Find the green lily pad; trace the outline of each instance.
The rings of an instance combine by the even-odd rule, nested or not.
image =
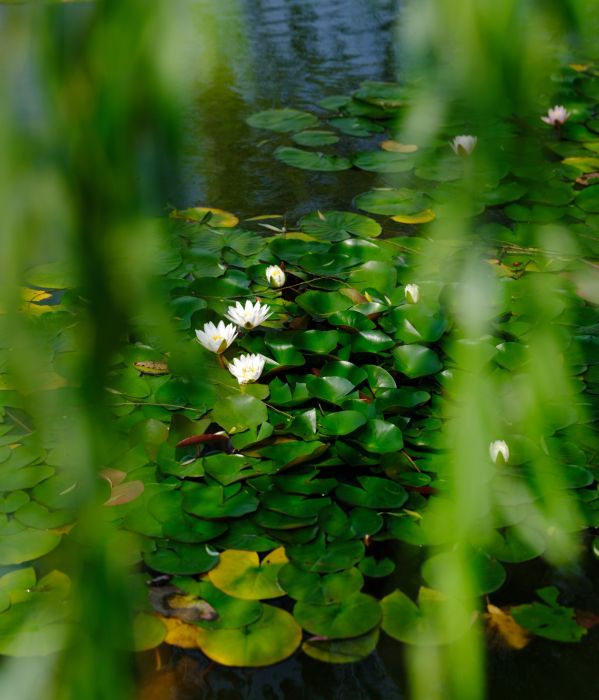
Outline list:
[[[310,633],[332,639],[340,639],[359,636],[367,632],[378,625],[381,620],[382,613],[378,602],[375,598],[363,593],[355,593],[348,596],[341,601],[325,605],[316,605],[300,601],[296,603],[293,612],[295,618],[300,625]]]
[[[240,395],[232,396],[218,401],[213,410],[213,419],[228,433],[239,432],[258,425],[267,420],[267,410],[265,404],[251,395],[241,394]]]
[[[448,600],[443,594],[431,589],[420,587],[417,605],[400,590],[396,590],[382,599],[381,606],[383,613],[382,629],[390,636],[404,643],[420,645],[445,644],[458,639],[466,632],[472,623],[472,615],[460,602]],[[447,624],[448,614],[451,610],[451,624]]]
[[[392,351],[394,358],[394,364],[396,369],[412,379],[436,373],[442,369],[442,364],[437,354],[429,348],[418,344],[411,344],[394,348]]]
[[[359,89],[352,93],[352,98],[386,109],[390,109],[394,110],[406,104],[405,88],[397,83],[367,80],[362,82]]]
[[[354,390],[354,385],[347,379],[340,377],[331,376],[329,377],[312,377],[305,383],[311,395],[322,400],[335,404],[341,404],[346,398],[350,392]]]
[[[29,528],[25,528],[13,534],[0,535],[0,566],[5,566],[14,565],[40,558],[57,547],[61,539],[61,535],[48,531]]]
[[[553,586],[536,590],[539,596],[546,604],[536,602],[510,608],[516,622],[538,636],[562,642],[579,642],[588,630],[577,624],[574,609],[560,605],[557,601],[559,591]]]
[[[328,445],[319,441],[303,442],[305,441],[289,441],[282,443],[260,448],[259,454],[273,461],[279,470],[290,468],[316,458],[328,450]]]
[[[359,564],[359,570],[366,576],[372,578],[380,578],[388,576],[395,570],[395,563],[387,558],[377,560],[373,557],[365,557]]]
[[[320,421],[321,432],[328,435],[346,435],[353,432],[366,423],[366,418],[360,413],[356,411],[338,411],[340,412],[330,413],[322,417]]]
[[[324,109],[332,111],[338,111],[342,107],[346,105],[351,101],[351,97],[346,95],[332,95],[324,98],[316,103]]]
[[[300,146],[314,146],[329,145],[337,143],[339,141],[339,137],[334,132],[325,130],[307,130],[294,134],[291,139]]]
[[[184,512],[182,502],[183,494],[178,490],[174,491],[159,492],[148,501],[147,506],[149,513],[161,523],[164,536],[176,541],[189,544],[209,541],[225,532],[227,528],[227,524],[191,516]]]
[[[203,653],[215,662],[227,666],[254,667],[268,666],[283,660],[289,656],[299,647],[302,637],[302,631],[290,614],[283,610],[264,604],[262,616],[258,620],[238,629],[206,630],[199,636],[198,643]]]
[[[313,542],[291,546],[287,548],[287,554],[291,562],[305,571],[319,573],[333,573],[351,568],[361,559],[364,553],[364,544],[359,541],[350,541],[344,542],[334,541],[327,544],[320,538]]]
[[[586,212],[593,213],[599,213],[599,185],[594,185],[585,188],[579,192],[576,198],[576,204]]]
[[[347,361],[332,361],[324,365],[321,370],[320,375],[322,377],[334,376],[346,378],[355,385],[360,384],[363,380],[367,378],[367,373],[363,368]]]
[[[214,586],[228,595],[245,600],[258,600],[279,597],[286,594],[277,581],[279,570],[288,562],[281,548],[280,549],[273,552],[260,562],[258,554],[254,552],[235,550],[227,550],[221,554],[218,566],[210,571],[209,576],[211,582]]]
[[[333,330],[327,331],[312,329],[297,334],[293,339],[293,344],[298,348],[305,351],[322,354],[330,354],[335,348],[339,341],[339,333]]]
[[[137,614],[133,620],[132,632],[133,636],[133,649],[136,651],[145,651],[157,647],[164,641],[167,631],[165,625],[159,618],[154,615],[142,612]]]
[[[281,109],[270,109],[252,115],[246,120],[249,125],[258,128],[266,129],[282,133],[300,131],[312,127],[318,123],[318,119],[313,115],[307,112],[288,108]]]
[[[53,475],[55,471],[52,467],[44,465],[35,465],[30,467],[25,467],[14,470],[0,472],[0,491],[5,492],[31,488]]]
[[[313,469],[309,471],[290,474],[277,475],[271,478],[274,485],[282,491],[306,495],[320,495],[328,493],[337,485],[337,480],[333,478],[316,478],[319,474],[319,470]]]
[[[71,624],[68,619],[69,607],[65,604],[68,588],[68,577],[60,572],[54,571],[38,581],[35,589],[28,592],[27,598],[11,606],[0,615],[0,654],[18,657],[37,657],[55,653],[62,649],[71,631]]]
[[[361,487],[352,486],[348,484],[340,484],[336,489],[335,494],[342,501],[350,505],[379,510],[396,509],[401,507],[406,501],[408,496],[404,488],[399,484],[389,479],[365,476],[358,476],[357,480]]]
[[[310,518],[318,515],[318,512],[330,504],[330,498],[326,497],[306,497],[295,494],[284,493],[276,490],[270,490],[261,496],[261,504],[266,508],[292,517],[303,518]]]
[[[352,437],[360,444],[360,445],[370,452],[381,454],[400,451],[403,447],[403,439],[401,430],[395,424],[379,419],[370,419],[364,429]]]
[[[348,639],[329,640],[317,637],[307,639],[302,646],[302,650],[309,656],[323,662],[336,664],[343,663],[354,663],[362,660],[368,656],[375,650],[380,634],[378,627],[361,636]]]
[[[392,216],[403,214],[415,214],[424,210],[430,207],[430,199],[428,196],[411,189],[405,188],[400,189],[377,189],[358,195],[354,201],[356,207],[370,213]]]
[[[324,575],[306,571],[290,563],[282,567],[278,575],[279,583],[288,595],[298,601],[319,605],[325,605],[335,602],[339,602],[351,595],[360,591],[363,585],[363,576],[355,567],[336,573]]]
[[[191,484],[185,490],[183,496],[183,509],[192,515],[206,519],[219,519],[229,517],[236,518],[255,511],[258,506],[258,501],[250,492],[243,489],[238,483],[227,486],[204,486]]]
[[[73,511],[59,510],[61,511],[52,511],[34,501],[28,501],[15,512],[14,516],[19,522],[27,527],[35,528],[41,530],[58,528],[74,522],[77,514]]]
[[[313,212],[302,218],[299,223],[300,229],[320,240],[335,241],[343,240],[353,235],[365,238],[377,238],[381,233],[382,229],[379,223],[368,217],[355,213],[339,211],[326,211],[324,212]]]
[[[490,545],[485,546],[485,551],[492,556],[503,562],[516,563],[528,561],[542,555],[545,549],[546,543],[546,539],[542,532],[532,528],[519,525],[506,528],[503,533],[495,533],[495,537]]]
[[[408,154],[397,153],[379,150],[379,151],[361,153],[354,157],[353,164],[360,169],[373,172],[388,173],[400,173],[410,171],[414,166],[414,159]]]
[[[169,542],[166,546],[160,547],[155,551],[145,553],[143,558],[147,566],[159,572],[168,574],[185,575],[204,573],[216,565],[219,558],[217,553],[210,550],[205,546],[200,545]]]
[[[289,166],[307,170],[326,172],[342,171],[351,168],[351,161],[344,157],[309,151],[292,147],[281,146],[274,151],[275,158]]]
[[[203,629],[234,629],[243,627],[256,621],[260,618],[263,612],[263,607],[257,600],[244,600],[230,596],[214,586],[209,580],[204,579],[199,582],[193,579],[174,578],[172,582],[173,585],[201,600],[207,601],[217,614],[216,619],[199,619],[194,623]]]
[[[342,117],[330,119],[329,124],[333,126],[343,133],[351,136],[360,137],[368,137],[375,133],[384,133],[384,128],[379,124],[364,117],[357,116],[353,117]]]
[[[506,579],[506,572],[503,566],[495,559],[486,553],[479,550],[471,550],[467,555],[475,589],[472,595],[482,595],[499,589]],[[443,591],[450,586],[453,571],[459,566],[458,554],[454,552],[445,552],[432,557],[425,562],[422,569],[422,574],[425,581],[436,589]]]
[[[381,331],[377,330],[361,331],[352,337],[351,346],[353,352],[358,353],[371,353],[378,354],[392,347],[395,343],[390,337]]]
[[[353,301],[346,296],[338,292],[330,292],[310,290],[300,295],[296,298],[296,303],[302,308],[310,314],[314,316],[328,316],[348,309],[353,305]]]

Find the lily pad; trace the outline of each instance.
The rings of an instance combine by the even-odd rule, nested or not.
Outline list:
[[[380,151],[362,153],[354,157],[353,162],[355,166],[361,169],[373,172],[388,173],[398,173],[410,171],[414,166],[414,159],[408,154]]]
[[[312,127],[318,123],[318,119],[310,113],[294,109],[286,108],[281,109],[270,109],[254,114],[247,118],[247,123],[251,126],[283,133],[300,131]]]
[[[343,663],[354,663],[365,658],[375,650],[380,634],[378,626],[362,636],[345,639],[333,640],[317,637],[307,639],[302,646],[302,650],[309,656],[323,662],[336,664]]]
[[[403,447],[403,439],[401,430],[395,424],[379,419],[370,419],[364,429],[355,435],[354,438],[360,445],[370,452],[381,454],[400,451]]]
[[[398,589],[381,600],[383,614],[382,629],[390,636],[404,643],[421,645],[438,644],[445,644],[460,638],[470,626],[473,619],[471,614],[457,601],[448,600],[442,593],[421,586],[418,597],[418,605]],[[446,623],[449,618],[447,613],[451,613],[451,624]]]
[[[306,385],[311,395],[334,404],[338,404],[342,403],[350,392],[354,390],[354,385],[348,380],[341,377],[330,376],[332,377],[317,377],[311,378],[307,381]]]
[[[364,544],[358,540],[343,542],[336,541],[326,544],[321,538],[313,542],[287,547],[287,554],[291,562],[305,571],[319,573],[332,573],[349,569],[361,559],[364,553]]]
[[[539,636],[558,641],[567,642],[578,642],[586,633],[586,629],[577,624],[574,609],[560,605],[557,601],[559,593],[557,589],[551,586],[537,590],[537,594],[544,602],[521,605],[512,608],[511,612],[517,623]]]
[[[479,550],[472,550],[465,555],[465,559],[473,577],[474,595],[482,595],[499,589],[506,579],[506,572],[503,566],[495,559],[486,553]],[[456,571],[456,567],[461,566],[459,555],[454,552],[445,552],[432,557],[425,562],[422,569],[422,574],[425,581],[436,589],[443,591],[451,585],[452,573]]]
[[[330,413],[322,417],[320,421],[321,432],[328,435],[346,435],[353,432],[366,423],[366,418],[360,413],[356,411],[341,411]]]
[[[335,491],[337,497],[342,501],[350,505],[379,510],[398,509],[405,503],[408,497],[404,488],[399,484],[391,480],[377,477],[359,476],[357,480],[361,487],[352,486],[348,484],[340,484]]]
[[[350,160],[344,157],[317,152],[313,152],[293,147],[281,146],[275,150],[274,155],[280,161],[290,166],[306,170],[329,172],[341,171],[349,169],[352,165]]]
[[[320,240],[335,241],[343,240],[353,235],[365,238],[377,238],[381,233],[382,229],[379,223],[369,217],[359,214],[340,211],[327,211],[323,212],[314,212],[302,218],[299,223],[299,228]]]
[[[302,131],[293,135],[292,138],[294,142],[302,146],[312,146],[329,145],[337,143],[339,141],[339,137],[334,132],[325,130],[308,130],[306,131]]]
[[[283,610],[264,604],[262,616],[256,621],[238,629],[229,629],[204,631],[199,637],[198,644],[203,653],[214,661],[226,666],[255,667],[268,666],[283,660],[292,654],[300,646],[302,635],[301,629],[290,614]]]
[[[227,594],[245,600],[258,600],[279,597],[286,594],[277,581],[278,572],[287,561],[284,551],[281,547],[268,555],[261,563],[257,553],[253,552],[234,550],[229,550],[222,553],[217,567],[210,571],[209,578],[213,585]]]
[[[169,542],[166,546],[160,547],[155,552],[149,552],[144,555],[144,560],[147,566],[159,572],[168,574],[185,575],[204,573],[216,565],[219,558],[217,553],[210,550],[205,546]]]
[[[358,137],[368,137],[375,133],[384,133],[384,128],[379,124],[364,117],[356,116],[354,117],[342,117],[330,119],[329,124],[344,133],[351,136]]]
[[[304,629],[313,634],[333,639],[340,639],[359,636],[367,632],[379,624],[382,614],[378,601],[374,598],[364,593],[355,593],[338,602],[325,605],[317,605],[299,601],[295,606],[293,612],[295,618]]]
[[[280,584],[288,595],[298,601],[319,605],[325,605],[335,602],[339,602],[351,595],[360,591],[363,585],[363,577],[356,567],[337,573],[323,575],[306,571],[290,563],[283,566],[279,572],[278,579]]]
[[[411,344],[398,347],[393,349],[394,362],[396,369],[412,379],[436,373],[442,369],[442,364],[439,358],[435,352],[429,348],[418,344]]]
[[[266,421],[267,417],[267,410],[265,404],[251,395],[243,394],[235,396],[231,396],[218,401],[213,411],[213,419],[228,433],[239,432],[258,425]]]
[[[417,214],[428,208],[431,200],[428,196],[411,189],[405,188],[400,189],[377,189],[358,195],[355,199],[355,207],[371,213],[391,216],[404,215],[412,215]]]
[[[14,534],[0,535],[0,566],[5,566],[14,565],[40,558],[57,547],[61,539],[61,535],[48,531],[29,528],[25,528]]]

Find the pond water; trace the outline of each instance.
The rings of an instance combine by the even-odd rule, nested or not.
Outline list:
[[[362,80],[395,81],[401,73],[401,47],[397,45],[395,20],[402,5],[396,0],[221,0],[212,16],[205,15],[206,4],[199,0],[195,19],[198,38],[215,38],[205,71],[200,68],[184,113],[184,148],[180,178],[164,181],[164,200],[157,209],[210,206],[234,212],[241,218],[267,214],[278,214],[289,229],[302,215],[317,210],[350,210],[353,196],[377,186],[377,174],[355,169],[333,173],[319,173],[290,168],[272,157],[277,137],[251,128],[244,120],[252,113],[273,107],[290,107],[322,113],[316,103],[326,96],[351,93]],[[162,667],[157,671],[153,651],[142,658],[141,699],[172,698],[178,700],[293,700],[335,698],[398,700],[408,697],[404,648],[383,633],[376,651],[360,663],[328,666],[298,652],[286,661],[263,669],[233,669],[216,665],[200,653],[161,646]],[[591,698],[599,680],[596,660],[599,649],[599,628],[594,627],[580,644],[566,644],[537,639],[522,652],[490,648],[488,682],[490,700]],[[530,602],[537,587],[558,585],[565,604],[584,610],[597,610],[599,599],[599,565],[589,554],[575,570],[552,570],[539,560],[507,567],[508,583],[492,599],[496,605]],[[398,586],[410,596],[418,590],[421,553],[416,547],[389,545],[389,555],[402,566],[382,583],[375,578],[366,590],[380,598]],[[88,3],[73,3],[61,10],[73,17],[89,11]],[[204,47],[196,45],[185,47],[196,60],[204,58]],[[362,139],[359,143],[365,149],[377,140]]]
[[[201,204],[234,211],[242,217],[268,213],[281,214],[294,223],[301,214],[318,209],[346,208],[352,197],[370,186],[374,177],[366,172],[312,173],[289,168],[272,157],[272,139],[257,132],[245,123],[245,118],[261,109],[289,106],[299,109],[313,108],[325,96],[347,93],[364,80],[393,80],[397,78],[398,53],[394,37],[398,0],[370,0],[366,2],[326,1],[248,0],[219,4],[219,16],[214,20],[219,29],[223,52],[220,63],[200,81],[185,120],[184,170],[182,182],[168,192],[169,201],[178,207]]]

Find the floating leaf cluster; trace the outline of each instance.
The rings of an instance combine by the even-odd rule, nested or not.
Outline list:
[[[375,649],[381,631],[404,643],[448,643],[448,630],[433,627],[428,612],[446,604],[441,577],[451,534],[431,516],[430,502],[448,490],[440,419],[460,368],[443,343],[453,329],[442,281],[423,277],[420,252],[428,221],[446,216],[468,159],[454,155],[448,141],[425,149],[395,141],[408,94],[400,85],[367,82],[351,96],[323,99],[326,128],[318,127],[322,117],[292,109],[271,110],[249,117],[251,126],[274,130],[301,147],[282,144],[274,155],[291,166],[326,171],[359,168],[392,177],[388,184],[355,197],[355,211],[315,211],[298,220],[295,230],[274,231],[215,208],[197,207],[175,212],[164,223],[167,243],[157,259],[157,285],[178,329],[177,343],[168,344],[145,320],[114,363],[106,395],[119,432],[102,475],[106,491],[105,518],[119,528],[114,544],[136,580],[141,566],[156,577],[168,576],[168,590],[142,588],[133,630],[137,649],[148,649],[162,642],[199,650],[220,664],[259,667],[281,661],[300,648],[315,659],[337,663],[361,660]],[[598,77],[590,68],[564,81],[560,102],[578,104],[558,137],[540,122],[534,136],[546,154],[543,169],[506,157],[486,172],[471,213],[480,217],[480,236],[489,242],[502,293],[492,319],[495,334],[486,341],[489,371],[516,373],[527,363],[527,337],[539,320],[526,309],[531,274],[559,271],[560,298],[551,307],[551,321],[570,338],[570,358],[585,409],[580,414],[549,406],[542,446],[513,434],[493,466],[493,487],[503,514],[492,539],[466,553],[478,574],[479,595],[502,587],[508,566],[543,555],[548,536],[528,514],[527,505],[539,498],[530,461],[542,448],[590,527],[599,525],[594,445],[577,440],[577,424],[597,416],[599,334],[593,309],[571,280],[581,261],[567,250],[548,253],[534,249],[530,224],[563,221],[575,232],[583,256],[597,255],[599,118],[588,103]],[[47,562],[70,536],[84,493],[72,464],[77,456],[63,453],[65,427],[59,424],[42,439],[28,422],[21,396],[1,374],[2,418],[0,434],[0,654],[48,654],[60,646],[69,617],[66,576],[55,571],[38,578],[33,563]],[[28,283],[43,291],[26,297],[31,321],[47,344],[47,390],[68,392],[80,305],[65,267],[54,263],[30,271]],[[570,641],[583,635],[569,611],[563,612],[552,590],[538,592],[544,602],[514,607],[512,619],[535,634]],[[394,586],[393,542],[437,548],[425,563],[416,601]],[[208,332],[234,309],[257,302],[270,310],[258,324],[243,325],[209,350],[196,341],[195,331]],[[381,139],[381,148],[351,155],[304,150],[338,142],[335,131],[360,139]],[[265,358],[255,382],[242,385],[225,367],[242,354]],[[472,604],[466,604],[450,635],[457,638],[472,622]],[[383,597],[372,595],[374,579],[389,583]],[[449,247],[447,264],[461,264],[461,251]],[[513,145],[516,132],[509,126],[500,136]]]

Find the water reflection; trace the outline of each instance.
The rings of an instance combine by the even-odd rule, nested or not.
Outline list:
[[[281,106],[311,107],[326,95],[349,92],[363,80],[393,80],[396,73],[396,53],[394,43],[394,25],[399,0],[301,0],[246,0],[242,2],[227,0],[219,4],[218,16],[206,12],[208,2],[196,3],[196,25],[202,45],[199,57],[209,52],[213,62],[209,71],[200,71],[196,96],[185,121],[185,165],[182,182],[169,192],[169,202],[180,206],[200,203],[231,209],[242,214],[287,213],[290,221],[315,208],[347,208],[352,196],[370,185],[372,177],[366,173],[357,179],[355,173],[323,174],[295,171],[275,161],[272,156],[272,144],[260,141],[268,138],[246,126],[244,119],[255,110]]]

